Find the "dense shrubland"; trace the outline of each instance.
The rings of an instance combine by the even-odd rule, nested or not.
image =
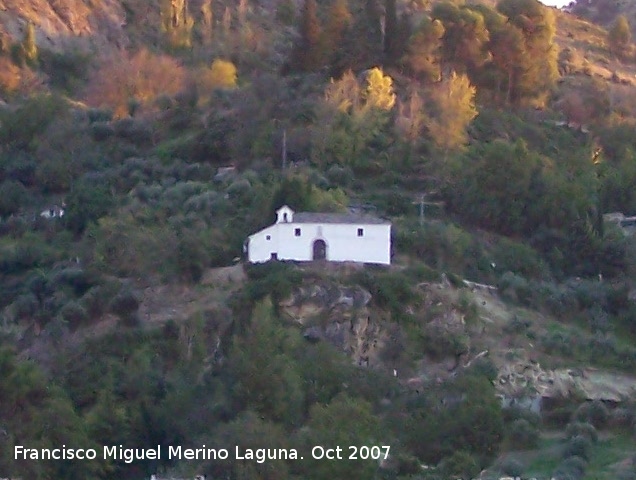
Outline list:
[[[436,360],[466,352],[468,338],[425,328],[424,321],[436,315],[434,305],[421,319],[413,312],[423,304],[416,284],[443,281],[462,288],[464,279],[496,285],[505,301],[553,319],[555,327],[539,335],[524,318],[512,318],[506,333],[525,335],[555,361],[632,370],[636,362],[636,307],[631,296],[634,243],[615,226],[602,222],[602,213],[636,211],[634,111],[627,102],[632,86],[610,86],[586,76],[574,53],[558,56],[554,13],[533,0],[504,0],[495,7],[451,2],[334,1],[325,4],[307,0],[297,12],[294,2],[280,1],[274,11],[244,0],[236,6],[205,2],[199,16],[183,6],[188,2],[157,2],[149,7],[148,23],[127,25],[133,48],[96,57],[80,51],[52,52],[34,44],[32,32],[0,50],[0,95],[10,103],[0,110],[0,389],[0,456],[0,474],[36,478],[139,478],[161,470],[228,478],[441,478],[474,475],[491,464],[500,450],[536,447],[541,426],[537,419],[502,411],[494,395],[492,364],[475,364],[452,380],[413,394],[385,371],[359,370],[327,343],[310,344],[282,316],[278,305],[308,274],[286,264],[248,267],[246,283],[222,307],[205,309],[185,321],[149,326],[139,314],[142,289],[163,283],[217,291],[200,283],[208,268],[232,265],[240,259],[245,237],[272,222],[274,209],[285,203],[298,210],[342,212],[351,204],[393,219],[395,262],[400,268],[390,271],[367,269],[335,280],[365,287],[381,317],[403,329],[393,356],[411,367],[424,356]],[[376,463],[275,462],[264,466],[239,462],[161,463],[146,462],[16,463],[8,454],[14,445],[188,445],[297,446],[340,443],[391,444],[394,456],[381,467]],[[581,478],[593,450],[603,411],[596,405],[564,413],[568,439],[556,473]],[[106,318],[118,326],[109,333],[69,345],[68,336],[88,331]],[[454,306],[470,324],[480,315],[465,290]],[[626,55],[624,25],[617,25],[607,55]],[[45,362],[26,361],[19,352],[46,343],[50,349]],[[504,475],[517,475],[525,465],[513,460],[499,466]],[[45,220],[39,212],[64,204],[64,217]],[[633,430],[633,408],[620,431]],[[439,465],[435,473],[421,471],[421,463]],[[586,128],[569,128],[558,123],[564,119]],[[237,169],[222,175],[217,168],[230,165]],[[419,219],[418,202],[428,200]],[[130,1],[131,15],[140,6]]]

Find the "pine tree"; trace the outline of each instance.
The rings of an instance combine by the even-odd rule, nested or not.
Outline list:
[[[395,64],[399,59],[399,52],[396,52],[398,31],[398,23],[396,7],[396,0],[385,0],[385,15],[383,41],[383,47],[385,62],[388,65]]]
[[[317,5],[316,0],[305,0],[301,15],[299,29],[300,37],[292,52],[292,69],[299,71],[315,71],[322,65],[322,54],[320,46],[321,35],[321,31],[317,13]]]
[[[432,11],[432,18],[441,21],[444,27],[443,46],[443,55],[444,63],[450,66],[453,70],[474,76],[475,72],[489,60],[489,53],[487,49],[487,44],[489,40],[489,34],[483,17],[480,13],[469,6],[460,6],[449,2],[437,3]]]
[[[537,0],[503,0],[498,4],[497,9],[508,18],[510,24],[519,30],[523,37],[523,55],[515,61],[515,68],[517,73],[513,76],[508,97],[511,103],[517,103],[524,98],[531,99],[538,99],[545,96],[554,85],[558,77],[558,69],[557,64],[558,50],[554,40],[556,29],[556,21],[553,11],[542,4]]]
[[[230,32],[231,34],[232,20],[232,13],[229,6],[225,6],[224,12],[222,20],[223,29],[223,33],[226,39],[229,38]]]
[[[191,32],[194,25],[194,21],[189,13],[189,7],[188,0],[163,0],[161,6],[162,27],[167,36],[169,45],[173,48],[190,48],[192,44]]]
[[[350,26],[352,22],[352,17],[347,4],[347,0],[334,0],[329,8],[327,16],[327,22],[322,37],[322,48],[326,55],[331,60],[340,46],[342,45],[345,32]]]
[[[363,22],[364,30],[364,40],[367,48],[375,55],[381,55],[384,43],[383,36],[383,14],[381,6],[378,4],[378,0],[367,0],[365,6],[365,22]]]
[[[444,27],[439,20],[432,20],[427,17],[421,23],[415,33],[411,36],[403,62],[407,68],[421,80],[427,82],[435,82],[440,80],[441,76],[441,68],[440,70],[442,40],[444,33]]]
[[[351,28],[347,29],[341,43],[342,47],[337,51],[331,66],[333,76],[339,76],[347,70],[361,71],[382,64],[383,54],[382,25],[382,16],[380,7],[375,0],[366,0],[364,12],[356,16]]]
[[[245,25],[247,17],[247,11],[248,9],[247,0],[239,0],[239,3],[237,11],[238,22],[241,27]]]
[[[625,15],[619,15],[616,19],[608,34],[608,41],[612,54],[620,58],[624,58],[628,56],[631,44],[631,31],[629,23]]]
[[[211,43],[213,36],[213,25],[214,21],[213,6],[213,0],[204,0],[201,6],[202,29],[202,35],[205,43]]]
[[[490,37],[488,48],[492,56],[492,62],[487,65],[481,73],[479,86],[483,86],[493,89],[495,93],[495,99],[505,99],[506,103],[511,103],[514,96],[523,71],[522,67],[526,60],[525,39],[522,30],[509,22],[506,16],[485,5],[479,5],[474,7],[483,15]]]

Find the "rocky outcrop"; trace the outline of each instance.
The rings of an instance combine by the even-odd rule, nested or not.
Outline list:
[[[122,47],[127,43],[124,27],[126,23],[126,14],[120,0],[0,0],[0,32],[18,42],[23,38],[25,26],[30,22],[35,26],[36,40],[39,47],[54,50],[62,50],[71,46],[89,46],[99,49],[109,46]]]
[[[579,368],[547,370],[542,368],[538,363],[528,362],[519,362],[501,367],[496,384],[497,389],[504,398],[515,399],[550,398],[559,398],[582,397],[588,400],[599,400],[609,402],[619,402],[636,397],[636,378],[630,377],[626,375],[589,368],[577,369]]]
[[[333,282],[319,280],[308,281],[296,289],[289,298],[280,303],[281,309],[285,315],[304,327],[304,337],[310,341],[328,341],[349,355],[359,365],[377,366],[381,363],[379,357],[389,338],[390,323],[380,322],[370,307],[371,294],[359,286],[343,286]]]

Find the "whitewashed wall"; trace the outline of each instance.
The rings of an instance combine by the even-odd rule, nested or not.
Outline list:
[[[390,264],[391,241],[390,236],[390,224],[345,224],[327,223],[323,224],[313,223],[277,223],[249,237],[248,250],[248,260],[253,263],[258,263],[268,261],[273,253],[277,253],[278,259],[283,260],[309,261],[313,259],[313,250],[314,240],[323,239],[327,245],[326,260],[336,262],[349,261],[382,264]],[[295,228],[301,228],[301,233],[300,237],[295,236]],[[358,238],[357,233],[359,228],[363,228],[363,236]],[[270,240],[265,239],[269,234]]]

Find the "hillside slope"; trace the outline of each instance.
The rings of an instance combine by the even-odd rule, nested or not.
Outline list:
[[[30,21],[36,28],[37,42],[41,48],[47,48],[59,51],[74,45],[93,46],[97,48],[124,47],[128,44],[124,29],[126,22],[126,13],[121,1],[113,0],[88,1],[84,0],[1,0],[0,5],[0,34],[7,36],[14,41],[20,41],[24,34],[25,25]]]

